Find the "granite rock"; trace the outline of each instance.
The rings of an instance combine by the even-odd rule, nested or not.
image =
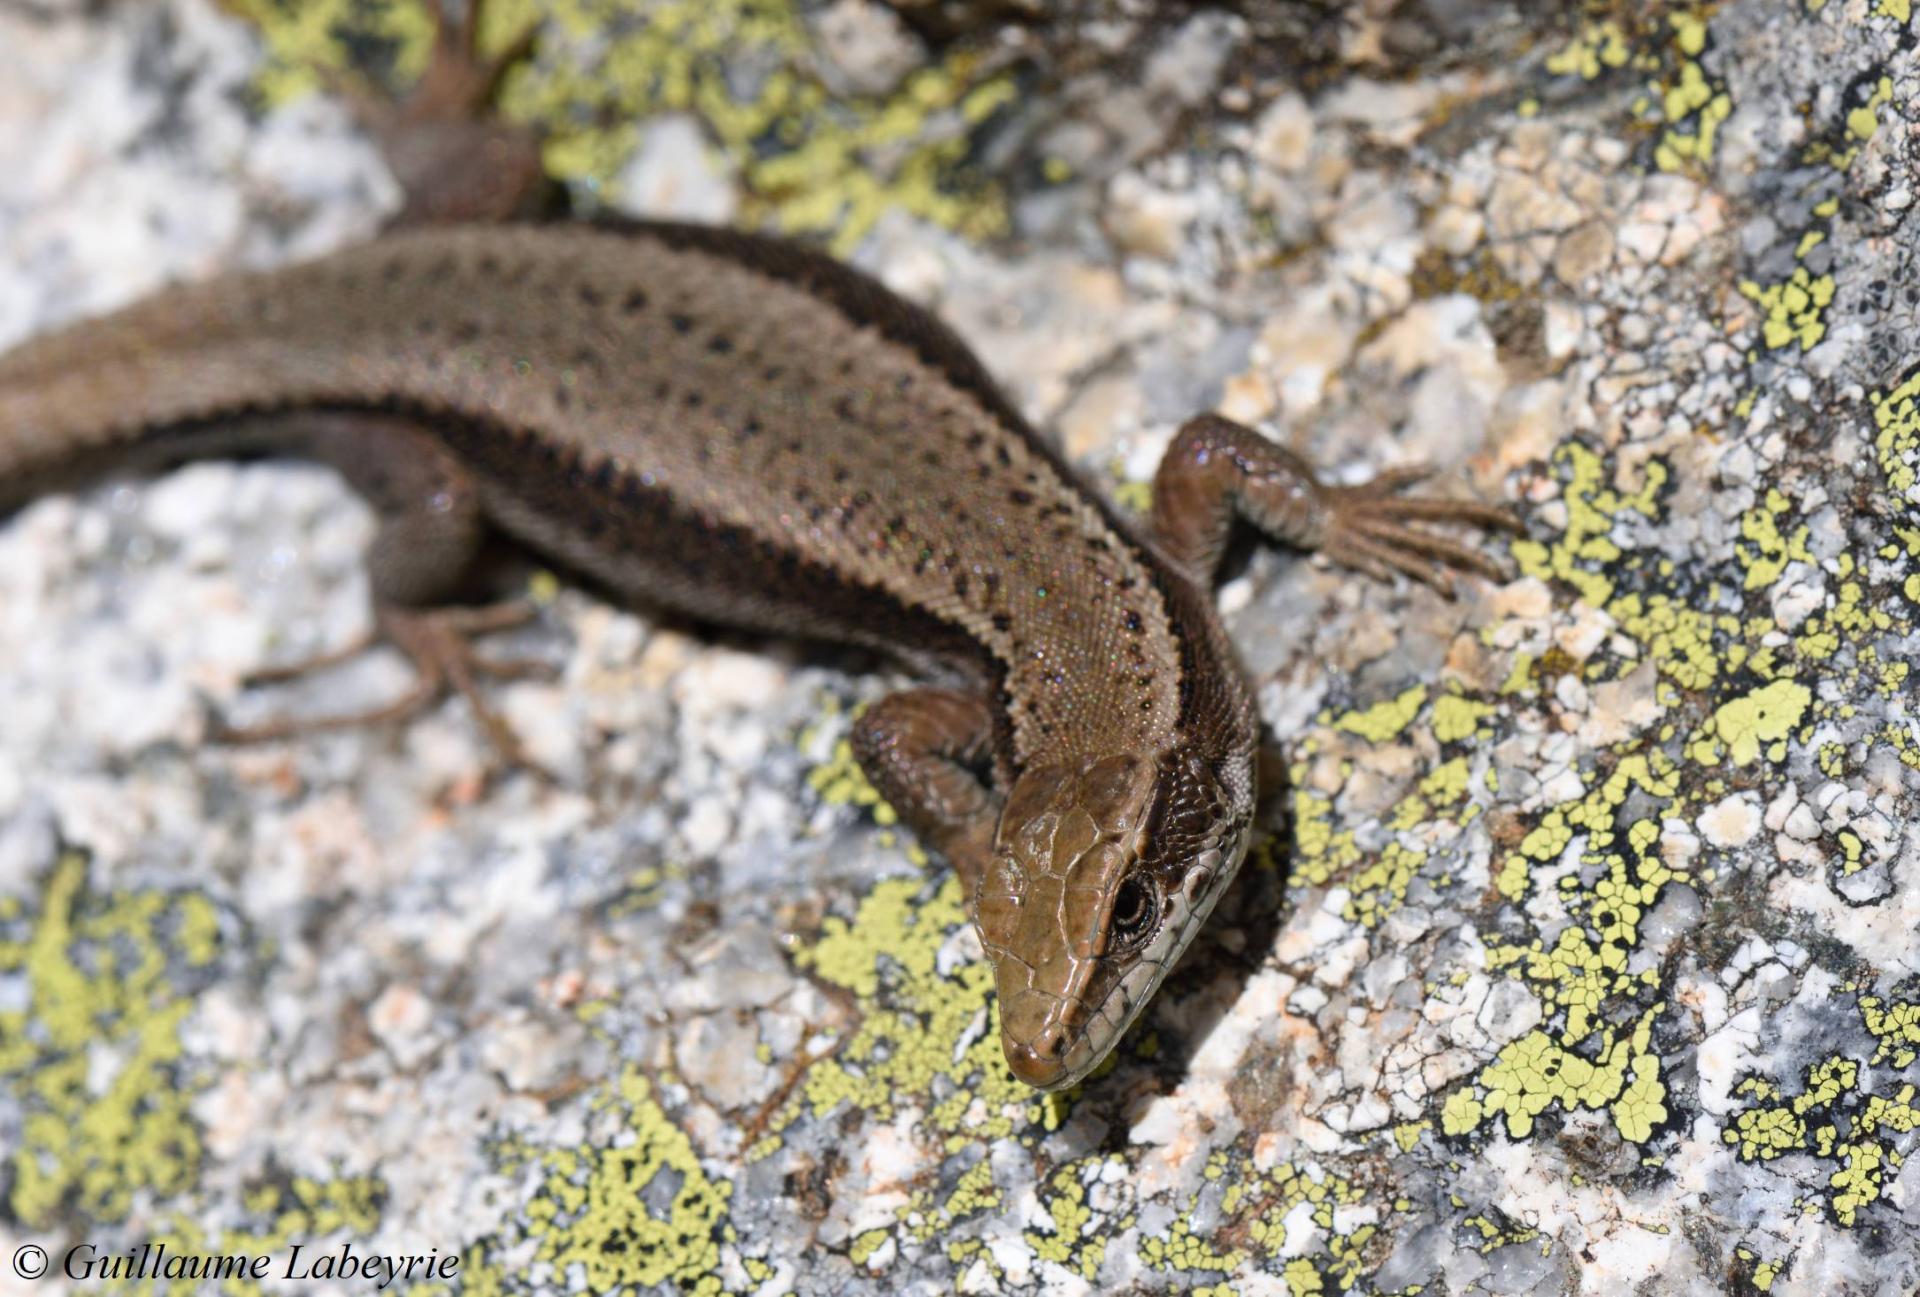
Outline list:
[[[549,165],[583,200],[662,205],[815,236],[949,319],[1086,471],[1132,509],[1174,425],[1207,406],[1253,420],[1345,481],[1423,459],[1444,491],[1512,501],[1528,521],[1505,583],[1466,581],[1457,602],[1257,548],[1221,592],[1286,779],[1241,881],[1110,1067],[1064,1096],[1034,1096],[1002,1066],[987,972],[953,877],[919,850],[851,764],[850,718],[899,679],[865,657],[660,625],[535,575],[544,616],[513,645],[563,664],[559,680],[514,684],[500,704],[558,780],[501,772],[458,702],[401,727],[238,750],[205,742],[212,715],[357,707],[405,686],[399,660],[380,655],[282,695],[243,690],[247,671],[348,640],[365,624],[367,512],[331,475],[304,466],[215,464],[38,501],[0,523],[0,1246],[208,1251],[454,1256],[458,1274],[413,1291],[1907,1293],[1920,1283],[1920,735],[1920,278],[1912,191],[1920,147],[1920,22],[1906,0],[1551,10],[1473,4],[1106,6],[1067,53],[1037,37],[1029,6],[585,0],[548,6],[548,37],[504,99],[549,129]],[[0,14],[0,337],[9,341],[183,278],[290,259],[367,235],[398,199],[375,154],[313,74],[355,56],[405,79],[426,31],[411,5],[269,4],[165,3],[13,6]]]

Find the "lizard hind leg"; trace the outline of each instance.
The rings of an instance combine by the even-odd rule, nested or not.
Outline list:
[[[472,638],[526,624],[536,612],[525,600],[481,607],[446,604],[470,567],[486,531],[477,487],[455,457],[430,433],[404,418],[366,413],[310,413],[237,430],[235,441],[270,445],[334,466],[379,513],[379,529],[367,557],[374,604],[373,629],[353,642],[299,662],[266,668],[249,676],[248,686],[288,681],[341,665],[384,641],[399,649],[412,663],[417,677],[408,692],[389,703],[345,714],[282,718],[247,726],[218,725],[215,735],[226,742],[254,742],[391,723],[407,719],[454,691],[465,698],[495,751],[510,766],[531,766],[514,733],[490,706],[478,682],[552,674],[544,662],[492,658],[474,650]]]
[[[468,638],[473,635],[523,624],[535,615],[531,606],[519,601],[485,608],[412,609],[381,605],[374,610],[375,630],[340,649],[324,652],[304,661],[267,668],[246,678],[249,686],[288,681],[350,661],[385,640],[408,657],[417,675],[413,684],[399,699],[358,711],[332,715],[283,717],[248,726],[216,725],[215,737],[224,742],[246,744],[326,732],[373,727],[404,721],[433,705],[450,690],[462,695],[499,757],[510,766],[532,766],[515,733],[492,707],[477,683],[481,678],[510,679],[551,674],[546,664],[532,661],[492,659],[476,652]]]

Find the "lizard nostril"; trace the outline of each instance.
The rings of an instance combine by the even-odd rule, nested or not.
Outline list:
[[[1028,1084],[1044,1090],[1057,1088],[1067,1080],[1067,1062],[1072,1042],[1068,1032],[1060,1023],[1045,1025],[1024,1042],[1009,1038],[1003,1041],[1007,1062],[1014,1075]]]

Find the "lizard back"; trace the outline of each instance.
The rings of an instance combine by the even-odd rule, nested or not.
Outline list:
[[[760,629],[873,644],[969,673],[993,689],[1002,773],[1042,753],[1163,749],[1201,714],[1228,748],[1251,744],[1250,709],[1208,603],[1165,570],[1028,428],[967,349],[944,326],[866,277],[792,245],[692,226],[524,226],[415,229],[299,266],[194,285],[42,338],[0,358],[0,503],[33,493],[49,469],[174,440],[234,419],[330,408],[401,411],[444,438],[479,478],[489,515],[508,532],[626,592],[702,617]]]

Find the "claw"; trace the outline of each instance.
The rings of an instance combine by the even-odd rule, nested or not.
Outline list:
[[[1379,577],[1385,571],[1397,571],[1431,586],[1449,600],[1455,596],[1454,583],[1448,569],[1476,572],[1499,582],[1509,574],[1496,559],[1466,544],[1410,524],[1416,522],[1458,523],[1523,533],[1523,523],[1507,509],[1479,502],[1398,495],[1399,490],[1430,475],[1425,465],[1409,465],[1386,469],[1370,482],[1329,492],[1332,520],[1323,546],[1329,554]]]
[[[1403,573],[1412,579],[1431,586],[1445,598],[1452,599],[1455,594],[1452,579],[1443,568],[1420,557],[1406,548],[1385,543],[1365,533],[1351,533],[1345,539],[1346,544],[1386,565]]]
[[[1465,523],[1523,533],[1525,524],[1508,509],[1479,502],[1435,498],[1367,495],[1356,500],[1353,507],[1360,511],[1402,519]],[[1372,483],[1356,489],[1366,490]]]
[[[1391,519],[1363,517],[1352,524],[1370,538],[1389,545],[1395,545],[1437,558],[1454,567],[1478,572],[1494,580],[1505,580],[1505,569],[1493,558],[1464,544],[1422,529],[1407,526]]]
[[[1358,569],[1374,579],[1383,583],[1390,583],[1393,575],[1393,569],[1373,555],[1350,544],[1349,538],[1343,537],[1336,540],[1330,540],[1321,546],[1321,553],[1332,562]]]
[[[538,614],[529,603],[509,603],[480,608],[448,608],[425,610],[382,608],[376,614],[377,631],[345,647],[320,654],[301,662],[264,669],[249,676],[247,683],[282,682],[348,661],[382,638],[393,644],[413,662],[417,675],[414,685],[396,701],[358,712],[316,717],[289,717],[240,728],[216,720],[212,737],[226,743],[253,743],[394,723],[415,715],[451,691],[465,698],[496,752],[506,765],[539,771],[510,728],[491,707],[478,686],[478,679],[518,679],[553,674],[550,664],[524,659],[491,659],[475,652],[467,637],[522,625]]]
[[[300,661],[255,669],[241,677],[241,687],[246,688],[283,683],[340,665],[366,652],[377,643],[377,635],[371,631],[339,648],[322,652]]]
[[[1426,462],[1386,467],[1368,481],[1352,489],[1372,497],[1387,496],[1432,477],[1437,470]]]

